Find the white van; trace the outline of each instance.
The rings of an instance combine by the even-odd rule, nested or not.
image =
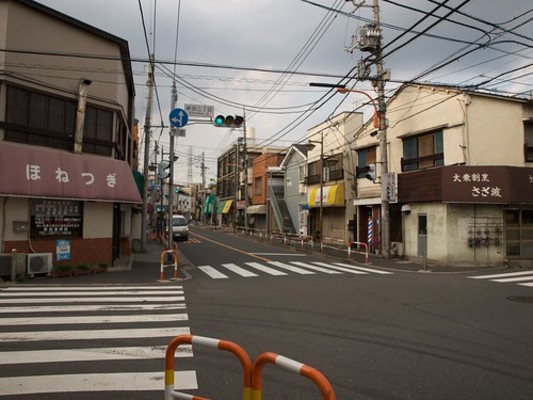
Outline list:
[[[173,218],[172,234],[173,240],[184,240],[184,241],[188,240],[189,232],[189,228],[187,219],[182,215],[174,215]]]

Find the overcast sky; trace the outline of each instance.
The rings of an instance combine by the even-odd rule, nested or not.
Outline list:
[[[291,143],[304,140],[307,129],[324,121],[331,115],[361,107],[367,98],[354,93],[347,95],[335,94],[326,102],[319,100],[328,90],[309,87],[310,82],[338,83],[344,76],[355,77],[358,60],[370,54],[357,50],[346,52],[358,27],[373,19],[372,0],[366,0],[366,7],[356,8],[351,1],[335,0],[38,0],[43,4],[128,41],[132,58],[142,61],[133,63],[136,86],[136,116],[143,126],[146,110],[146,61],[150,50],[155,55],[156,62],[167,62],[157,66],[157,98],[153,104],[152,123],[169,125],[171,75],[176,71],[179,109],[187,103],[213,105],[217,114],[242,114],[245,108],[248,128],[253,127],[258,144],[288,147]],[[380,0],[385,67],[391,69],[391,80],[385,87],[389,94],[402,82],[417,78],[425,82],[470,85],[485,83],[482,88],[513,94],[530,95],[532,88],[533,30],[531,0],[452,0],[448,1],[416,0]],[[216,157],[243,133],[196,123],[187,127],[186,138],[178,138],[177,151],[180,157],[176,170],[176,182],[188,183],[190,171],[190,153],[195,161],[205,152],[208,178],[216,176]],[[168,130],[155,129],[152,136],[168,149]],[[370,81],[359,81],[355,87],[376,96]],[[200,182],[200,164],[192,163],[193,182]],[[426,71],[452,60],[450,64],[425,75]],[[425,18],[439,3],[445,3],[432,16]],[[143,28],[143,16],[148,36],[148,51]],[[317,111],[304,113],[306,109],[318,107]],[[414,29],[398,38],[408,28]],[[297,73],[281,74],[283,70]],[[447,19],[438,20],[450,13]]]

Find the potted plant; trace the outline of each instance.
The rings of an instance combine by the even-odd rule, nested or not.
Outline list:
[[[75,269],[75,275],[88,275],[92,274],[93,271],[92,270],[88,265],[81,263],[82,264],[78,264]]]
[[[92,272],[95,273],[93,274],[106,272],[108,265],[104,262],[100,262],[91,266]]]
[[[73,269],[72,265],[57,265],[52,267],[50,274],[50,276],[54,278],[65,277],[69,277],[73,275]]]

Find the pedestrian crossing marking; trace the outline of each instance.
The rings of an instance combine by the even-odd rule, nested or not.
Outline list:
[[[328,264],[323,262],[313,262],[313,264],[326,267],[326,268],[330,268],[339,271],[341,271],[354,274],[367,274],[367,272],[357,270],[340,266]]]
[[[0,378],[1,396],[51,393],[80,392],[115,391],[161,391],[164,386],[164,372],[128,372],[126,373],[98,373],[28,376],[21,380],[20,377]],[[193,390],[198,389],[195,371],[174,371],[175,390]]]
[[[315,274],[315,272],[296,267],[297,266],[291,266],[291,265],[276,261],[272,261],[268,263],[270,264],[280,268],[284,269],[300,274]]]
[[[214,268],[210,266],[199,266],[198,269],[202,271],[212,278],[215,279],[225,279],[229,278],[228,276],[220,272]]]
[[[280,271],[277,270],[264,265],[257,262],[246,262],[245,264],[262,272],[264,272],[268,274],[276,276],[280,276],[287,275],[287,273]]]
[[[165,356],[166,346],[137,347],[130,347],[96,348],[70,349],[43,350],[27,351],[14,351],[0,352],[0,357],[3,365],[24,364],[62,362],[73,362],[81,360],[88,361],[109,361],[132,360],[155,359],[164,359]],[[176,358],[193,357],[192,345],[181,345],[176,352]]]
[[[32,305],[31,308],[26,306],[15,306],[2,308],[2,313],[23,313],[46,312],[76,312],[111,311],[154,311],[152,310],[165,311],[182,310],[186,308],[185,304],[128,304],[106,305],[56,305],[44,306]]]
[[[313,265],[309,263],[303,262],[290,262],[293,264],[304,267],[309,269],[328,274],[342,274],[342,272],[336,270],[332,270],[327,268],[322,267]]]
[[[334,263],[337,265],[353,269],[370,273],[383,274],[383,275],[392,274],[392,272],[379,270],[377,269],[373,269],[365,267],[359,266],[355,266],[350,264],[342,263]]]
[[[213,279],[229,279],[231,275],[226,272],[230,272],[242,277],[258,277],[259,273],[263,273],[275,276],[286,276],[290,272],[303,275],[315,275],[317,272],[329,274],[340,274],[347,273],[363,275],[370,274],[379,274],[384,275],[393,274],[393,272],[385,271],[344,263],[309,262],[295,261],[288,262],[272,261],[266,263],[252,262],[244,262],[245,265],[254,269],[253,272],[234,263],[225,263],[218,266],[204,265],[196,267],[201,271]],[[223,268],[228,271],[222,272],[217,268]]]
[[[0,366],[7,369],[11,365],[17,365],[7,377],[0,377],[0,396],[41,394],[52,393],[118,391],[160,391],[164,386],[164,371],[150,367],[146,371],[119,373],[106,370],[108,363],[96,363],[99,372],[45,375],[55,370],[54,363],[77,363],[82,366],[84,362],[140,360],[164,360],[168,340],[180,334],[190,334],[190,328],[182,324],[188,320],[188,314],[181,311],[186,309],[183,294],[182,286],[54,286],[43,285],[11,287],[0,289],[0,305],[3,311],[0,315],[0,342],[8,348],[15,347],[28,349],[0,352]],[[175,376],[177,390],[193,390],[198,388],[195,371],[176,371]],[[176,357],[193,357],[192,345],[183,345],[176,352]],[[158,339],[158,345],[136,346],[135,339]],[[25,369],[35,364],[40,365],[41,375],[28,374]],[[123,347],[115,347],[116,340],[124,341]],[[41,342],[47,342],[46,348],[42,350]],[[132,339],[132,346],[128,347],[128,339]],[[58,314],[71,311],[72,315]],[[105,329],[109,324],[113,329]],[[78,347],[84,342],[83,348]]]
[[[468,276],[469,279],[483,280],[488,280],[492,282],[501,283],[515,283],[520,286],[529,287],[533,287],[533,271],[529,270],[530,271],[522,271],[502,273],[495,274],[483,275]]]
[[[244,277],[255,277],[259,276],[259,275],[247,270],[232,263],[227,263],[229,264],[222,264],[222,266],[226,268],[235,273]]]
[[[22,317],[18,318],[4,318],[0,319],[1,323],[6,326],[10,326],[17,325],[21,326],[28,325],[73,324],[127,323],[136,322],[160,322],[183,321],[187,321],[189,316],[185,313],[180,313],[178,314],[155,314],[127,315],[109,316],[111,315],[101,316],[83,316],[61,317],[52,317],[47,316],[26,318]]]
[[[0,337],[0,343],[11,342],[57,341],[74,340],[114,339],[139,338],[148,338],[165,337],[172,338],[178,335],[185,334],[190,334],[189,328],[181,327],[173,327],[169,328],[150,328],[128,329],[85,330],[81,332],[77,330],[65,330],[39,331],[37,335],[35,332],[4,332]]]

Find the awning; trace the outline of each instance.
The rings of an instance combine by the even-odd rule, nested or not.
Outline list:
[[[228,213],[233,201],[234,200],[227,200],[225,203],[224,208],[223,206],[222,214],[224,214]]]
[[[216,200],[216,196],[213,194],[209,194],[206,198],[204,206],[202,211],[204,215],[211,214],[215,210]]]
[[[217,210],[217,214],[222,214],[223,212],[223,210],[225,206],[226,201],[224,200],[223,200],[219,201],[219,202]]]
[[[247,214],[266,214],[266,205],[262,204],[264,205],[257,205],[249,206],[246,211]]]
[[[31,197],[96,201],[102,201],[141,204],[142,200],[130,167],[127,162],[107,157],[85,154],[77,154],[40,146],[32,146],[0,141],[0,195],[19,197]]]
[[[345,205],[344,190],[344,184],[335,185],[323,186],[322,190],[323,194],[322,199],[322,203],[323,207],[341,207]],[[316,186],[311,189],[308,193],[308,203],[310,208],[320,207],[320,186]]]

